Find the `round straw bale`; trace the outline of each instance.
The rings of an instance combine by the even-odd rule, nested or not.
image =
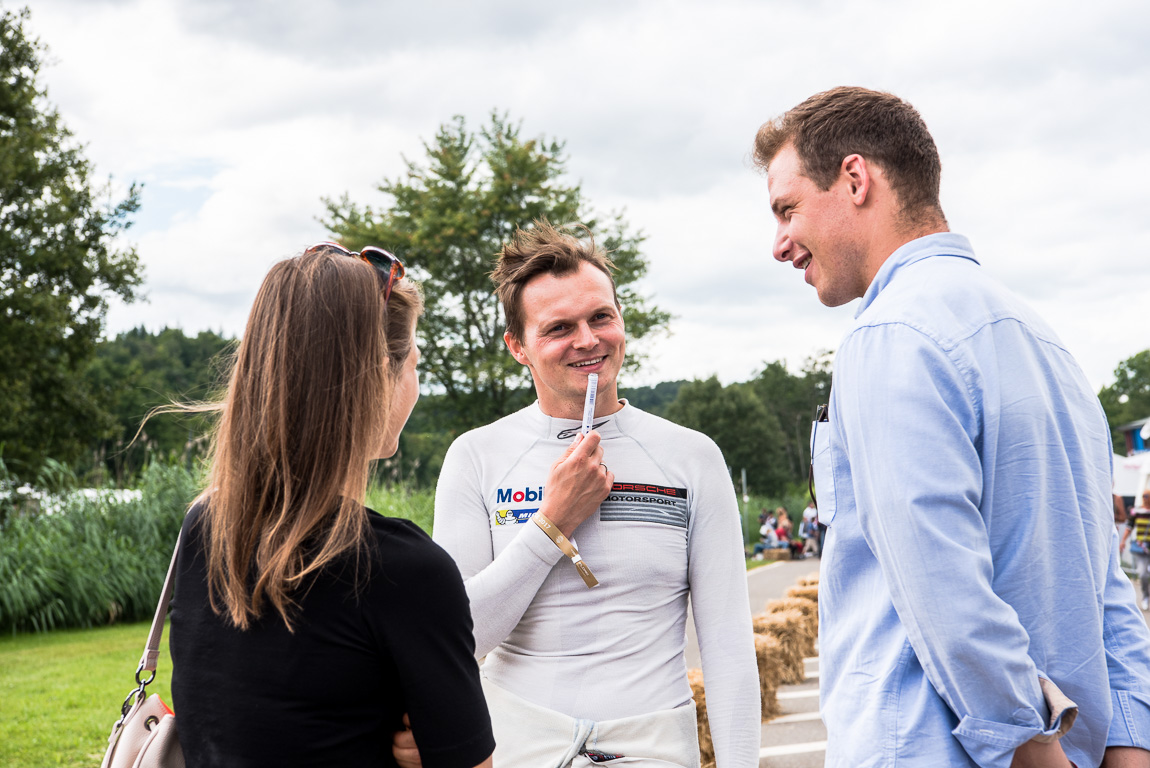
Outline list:
[[[777,692],[783,672],[783,660],[780,643],[773,635],[756,633],[754,637],[760,687],[761,707],[763,720],[768,720],[779,715],[781,711],[777,697]]]
[[[779,682],[786,684],[797,684],[805,681],[805,666],[803,660],[811,641],[810,631],[807,623],[802,614],[795,610],[790,610],[777,613],[759,614],[752,616],[754,632],[773,635],[780,642],[780,655],[784,668]]]
[[[807,624],[807,629],[809,637],[809,645],[804,648],[804,655],[809,656],[817,655],[816,643],[818,632],[818,604],[804,598],[784,598],[769,601],[765,607],[767,613],[778,613],[791,610],[795,610],[802,614]]]
[[[818,603],[818,587],[817,586],[794,586],[787,589],[786,594],[787,597],[797,597],[807,599]]]
[[[816,572],[816,574],[798,579],[797,585],[801,586],[817,586],[819,583],[819,576]]]
[[[703,674],[700,669],[689,669],[688,674],[688,680],[692,690],[692,695],[696,706],[698,738],[700,750],[700,758],[701,768],[706,768],[715,764],[714,747],[710,732],[705,697]]]

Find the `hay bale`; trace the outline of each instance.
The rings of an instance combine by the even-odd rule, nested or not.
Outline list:
[[[714,747],[710,732],[706,704],[703,675],[701,669],[689,669],[688,674],[688,681],[691,687],[697,713],[697,725],[701,768],[713,767],[715,763]]]
[[[787,589],[786,594],[787,597],[793,597],[804,598],[812,601],[817,604],[818,600],[818,588],[816,584],[815,586],[794,586]]]
[[[797,684],[805,681],[805,666],[803,660],[807,655],[806,651],[812,642],[808,623],[800,612],[794,609],[782,612],[758,614],[752,617],[754,633],[763,633],[773,635],[780,643],[779,655],[782,665],[780,682],[786,684]]]
[[[762,720],[768,720],[782,713],[778,702],[777,693],[783,674],[783,659],[781,645],[777,638],[772,635],[755,633],[754,638],[760,686]]]
[[[818,604],[804,598],[782,598],[768,601],[765,608],[765,613],[778,613],[790,610],[798,610],[804,617],[808,625],[809,645],[803,650],[806,656],[817,656],[816,642],[818,631]]]
[[[817,586],[819,583],[819,576],[816,572],[814,575],[800,578],[797,583],[800,586]]]

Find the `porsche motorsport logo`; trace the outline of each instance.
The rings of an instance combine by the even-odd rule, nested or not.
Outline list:
[[[600,506],[600,519],[605,522],[640,522],[661,524],[686,529],[688,525],[689,515],[686,489],[657,484],[641,483],[617,483],[613,485],[610,493]]]

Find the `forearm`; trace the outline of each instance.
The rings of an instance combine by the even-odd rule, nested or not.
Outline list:
[[[737,653],[725,661],[703,658],[703,670],[707,704],[707,712],[718,768],[746,768],[758,765],[761,733],[761,706],[757,667],[754,660],[753,641],[749,647],[749,653]],[[748,627],[747,638],[752,637]]]
[[[707,710],[718,768],[740,768],[758,765],[761,736],[761,701],[745,570],[702,566],[692,568],[691,600],[702,665],[707,702]],[[732,559],[742,567],[740,553],[733,552],[722,558],[712,554],[711,565],[716,566]],[[691,562],[707,562],[696,552]]]
[[[1066,756],[1059,741],[1045,742],[1029,741],[1016,748],[1010,768],[1072,768],[1072,764]]]
[[[473,620],[477,659],[481,658],[502,643],[514,629],[530,605],[540,587],[562,554],[551,540],[536,525],[526,525],[513,542],[485,568],[465,580]]]
[[[713,463],[694,484],[696,508],[689,541],[689,578],[692,608],[702,663],[709,719],[718,768],[740,768],[758,765],[761,736],[761,703],[737,500],[717,450],[710,458]]]
[[[1150,751],[1129,747],[1112,747],[1106,749],[1100,768],[1150,768]]]

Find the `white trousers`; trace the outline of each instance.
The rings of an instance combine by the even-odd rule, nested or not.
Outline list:
[[[699,768],[699,752],[695,706],[693,700],[678,708],[624,718],[599,722],[574,718],[532,703],[492,683],[484,675],[482,682],[492,721],[496,745],[493,762],[501,768],[593,768],[625,765],[629,768]]]

